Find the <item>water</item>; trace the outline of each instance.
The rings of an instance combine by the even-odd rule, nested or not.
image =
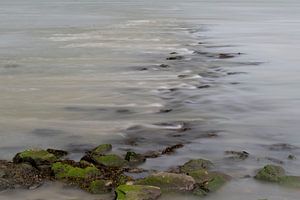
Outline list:
[[[233,176],[233,180],[218,192],[206,199],[273,199],[298,199],[299,191],[285,189],[241,177],[254,174],[255,170],[266,164],[280,161],[289,174],[299,175],[300,160],[288,160],[288,155],[300,156],[299,122],[300,110],[299,76],[300,2],[295,0],[277,0],[251,1],[229,0],[225,2],[216,0],[198,1],[187,0],[141,1],[134,0],[118,1],[76,1],[0,0],[0,128],[0,159],[9,159],[17,152],[27,148],[36,147],[44,148],[51,147],[66,149],[72,152],[71,157],[78,160],[84,151],[104,142],[111,142],[120,153],[129,148],[139,151],[156,150],[182,141],[187,145],[172,156],[150,159],[142,167],[164,170],[193,158],[205,157],[216,163],[216,168]],[[97,197],[72,189],[66,189],[59,185],[50,183],[34,191],[3,192],[0,199],[97,199],[108,199],[109,197]],[[244,150],[250,153],[250,158],[239,162],[231,160],[223,153],[227,150]],[[222,53],[244,53],[231,59],[218,59],[212,56]],[[186,58],[180,61],[166,61],[174,50]],[[269,145],[284,143],[291,145],[284,149],[274,149]],[[193,200],[195,198],[178,196],[164,198]],[[183,131],[182,126],[190,126],[191,130]],[[169,64],[170,68],[161,68],[160,64]],[[219,137],[206,137],[213,133]],[[200,88],[208,84],[210,88]]]

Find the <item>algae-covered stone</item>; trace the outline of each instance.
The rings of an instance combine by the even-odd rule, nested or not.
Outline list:
[[[13,161],[15,163],[19,163],[26,162],[31,163],[31,164],[36,166],[46,164],[50,164],[57,161],[58,159],[55,155],[45,150],[26,150],[24,151],[19,153],[14,156]]]
[[[116,190],[117,197],[116,200],[156,200],[160,197],[161,193],[160,188],[158,187],[143,185],[120,185]]]
[[[200,191],[201,196],[204,194],[202,193],[214,192],[221,188],[229,179],[229,176],[219,172],[211,172],[201,169],[203,170],[196,170],[189,173],[190,176],[194,178]],[[199,190],[196,190],[196,194],[199,193]]]
[[[91,182],[89,187],[88,190],[90,193],[95,194],[101,194],[106,193],[110,191],[111,182],[106,180],[96,180]]]
[[[52,169],[57,179],[64,179],[77,180],[84,179],[92,177],[95,177],[101,174],[99,170],[95,167],[88,167],[84,168],[74,167],[68,164],[60,163],[62,162],[57,162],[52,165]]]
[[[112,145],[110,144],[103,144],[101,145],[100,145],[94,149],[93,149],[91,153],[97,155],[103,155],[107,153],[112,150]]]
[[[274,165],[266,165],[265,167],[258,171],[258,172],[255,177],[256,179],[271,182],[279,182],[281,178],[281,177],[285,176],[285,171],[282,167]]]
[[[159,187],[164,191],[183,191],[181,192],[188,191],[192,191],[194,188],[196,183],[194,179],[190,176],[183,174],[179,174],[163,172],[159,172],[151,175],[145,178],[137,180],[135,184],[140,185],[150,185]]]
[[[188,173],[192,171],[203,169],[208,169],[213,166],[213,163],[211,161],[203,159],[193,159],[195,160],[191,160],[186,163],[182,166],[180,167],[180,171],[184,173]]]
[[[282,167],[274,165],[268,165],[266,166],[260,170],[258,172],[255,177],[256,179],[269,182],[274,182],[282,186],[294,188],[300,188],[300,176],[287,176],[285,175],[285,171]]]
[[[114,154],[110,154],[110,155],[97,156],[95,155],[92,156],[93,159],[97,164],[102,165],[106,167],[115,167],[120,168],[126,165],[127,163],[128,162],[119,156]]]
[[[125,160],[127,160],[128,161],[130,165],[137,165],[145,162],[146,160],[145,156],[144,156],[140,154],[138,154],[134,152],[127,152],[126,157],[125,155]]]

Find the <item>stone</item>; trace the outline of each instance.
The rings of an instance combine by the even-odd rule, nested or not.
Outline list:
[[[91,151],[92,154],[99,155],[103,155],[111,151],[112,149],[112,145],[110,144],[102,144],[100,145]]]
[[[45,164],[50,164],[56,162],[58,159],[55,155],[45,150],[26,150],[24,151],[19,153],[14,156],[13,161],[15,163],[22,163],[26,162],[29,163],[34,166],[37,166]]]
[[[278,182],[280,181],[281,177],[285,176],[285,171],[282,167],[274,165],[266,165],[265,167],[258,171],[258,172],[255,177],[255,179],[271,182]]]
[[[180,171],[183,173],[188,173],[192,171],[203,169],[208,169],[212,167],[213,165],[213,163],[211,161],[203,159],[195,159],[191,160],[187,162],[182,166],[180,167]]]
[[[116,196],[117,194],[116,200],[157,200],[161,195],[161,191],[159,187],[150,186],[146,185],[120,185],[116,190]]]
[[[111,155],[106,155],[100,156],[92,155],[93,160],[98,164],[107,167],[113,167],[120,168],[125,166],[129,163],[127,161],[119,156],[114,154],[109,154]]]
[[[183,174],[179,174],[163,172],[159,172],[151,175],[145,178],[137,180],[135,184],[140,185],[150,185],[158,187],[163,191],[169,192],[173,191],[177,192],[182,191],[180,192],[192,191],[194,188],[196,183],[194,179],[190,176]]]
[[[144,163],[146,160],[145,156],[141,155],[143,154],[138,154],[134,152],[127,152],[126,157],[125,155],[125,160],[129,162],[129,164],[134,166],[137,165]]]
[[[103,180],[95,180],[91,182],[89,187],[88,190],[90,193],[95,194],[102,194],[106,193],[110,191],[111,181]]]

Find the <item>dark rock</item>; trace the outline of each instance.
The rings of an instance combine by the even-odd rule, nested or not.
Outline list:
[[[174,110],[172,109],[162,109],[158,112],[163,113],[168,113]]]
[[[225,151],[225,154],[229,155],[233,155],[233,156],[229,158],[235,159],[244,160],[248,158],[249,157],[249,153],[245,151]]]
[[[57,158],[61,158],[69,154],[68,153],[68,152],[63,150],[51,149],[47,149],[46,151],[51,154],[55,155]]]
[[[167,154],[171,154],[175,152],[175,150],[180,149],[178,148],[182,148],[185,146],[182,144],[178,144],[174,145],[170,147],[168,147],[162,151],[163,156],[164,155]]]
[[[167,60],[183,60],[184,58],[184,57],[179,55],[177,56],[172,56],[167,58]]]
[[[15,155],[14,159],[13,157],[13,162],[17,164],[18,163],[29,163],[33,166],[37,167],[40,165],[49,165],[52,163],[56,162],[58,159],[55,155],[45,150],[26,150],[24,151],[19,153]]]
[[[294,155],[290,155],[289,154],[288,159],[293,160],[297,159],[296,158]]]
[[[233,58],[236,57],[232,54],[226,53],[220,53],[219,55],[219,59],[224,59]]]
[[[208,85],[201,85],[196,87],[199,89],[210,88],[212,86]]]
[[[125,161],[126,159],[129,163],[129,164],[134,166],[137,165],[144,163],[146,161],[146,157],[144,155],[135,153],[136,152],[127,152],[127,153],[125,157]]]
[[[170,68],[170,66],[166,64],[162,64],[158,67],[163,68]]]
[[[191,160],[187,162],[182,166],[180,168],[181,172],[186,173],[188,173],[192,171],[204,169],[208,169],[212,167],[213,165],[213,163],[211,161],[203,159],[193,159],[195,160]]]

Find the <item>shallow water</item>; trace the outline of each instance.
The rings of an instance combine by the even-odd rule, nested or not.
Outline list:
[[[285,189],[241,177],[254,174],[255,170],[266,164],[280,161],[289,174],[299,175],[300,160],[288,160],[288,155],[300,156],[299,118],[300,114],[299,71],[300,29],[300,2],[293,0],[240,1],[236,0],[220,1],[216,0],[198,1],[187,0],[141,1],[134,0],[118,1],[93,0],[83,2],[67,0],[60,1],[16,0],[8,1],[0,0],[0,114],[0,159],[9,159],[17,152],[26,148],[38,148],[55,147],[72,151],[71,158],[77,159],[88,149],[105,142],[113,143],[116,151],[123,153],[128,148],[138,151],[157,150],[182,141],[187,145],[171,156],[148,160],[142,167],[164,170],[193,158],[203,157],[212,160],[218,169],[229,173],[234,179],[217,193],[206,199],[223,199],[298,199],[299,191]],[[49,184],[34,191],[5,192],[0,194],[0,199],[95,199],[99,198],[76,190],[67,190],[60,185]],[[223,153],[227,150],[244,150],[250,153],[250,158],[244,161],[232,161]],[[174,50],[186,58],[179,61],[166,60]],[[218,59],[218,53],[239,53],[243,53],[231,59]],[[194,197],[165,197],[167,199],[194,199]],[[290,144],[284,148],[270,145],[279,143]],[[167,63],[170,67],[159,67]],[[212,134],[218,137],[207,137]]]

